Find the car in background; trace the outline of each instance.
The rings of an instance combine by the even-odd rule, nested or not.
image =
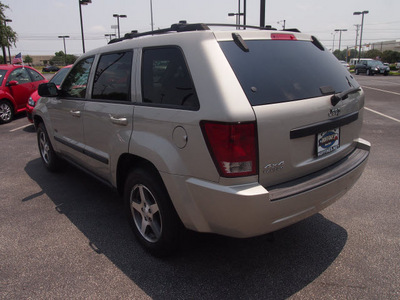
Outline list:
[[[360,60],[360,62],[356,64],[355,69],[355,74],[358,75],[361,73],[365,73],[370,76],[372,76],[375,74],[382,74],[386,77],[388,75],[390,71],[390,67],[389,67],[385,65],[380,61],[371,59],[363,59],[365,60]]]
[[[60,68],[56,66],[46,66],[48,67],[44,67],[42,71],[45,72],[56,72],[60,70]]]
[[[348,70],[350,70],[350,66],[346,61],[340,60],[339,62]]]
[[[36,105],[37,102],[40,98],[36,89],[31,95],[28,100],[28,102],[26,105],[26,111],[28,120],[32,123],[33,122],[32,117],[32,113],[33,109]],[[54,83],[57,87],[60,86],[65,77],[72,66],[73,65],[69,65],[61,69],[48,81]]]
[[[28,66],[14,65],[0,65],[0,124],[12,122],[13,116],[26,110],[26,105],[30,96],[38,87],[42,83],[46,83],[47,81],[43,75],[33,68]]]

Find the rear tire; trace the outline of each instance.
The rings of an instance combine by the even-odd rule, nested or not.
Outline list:
[[[359,70],[357,69],[355,69],[355,74],[358,75],[359,75]]]
[[[9,101],[3,100],[1,100],[0,103],[0,123],[3,124],[11,122],[14,116],[14,109],[12,105]]]
[[[62,166],[63,162],[57,155],[54,150],[51,143],[49,138],[45,127],[43,123],[38,124],[37,135],[38,146],[41,158],[46,168],[50,171],[54,172],[60,170]]]
[[[137,239],[145,249],[155,256],[160,257],[170,255],[178,248],[183,227],[169,197],[168,193],[159,175],[146,169],[134,169],[127,177],[124,189],[124,208],[128,217],[128,221]]]

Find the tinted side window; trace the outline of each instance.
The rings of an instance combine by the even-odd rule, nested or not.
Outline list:
[[[123,52],[119,53],[106,54],[101,56],[97,67],[94,80],[92,98],[95,99],[104,99],[122,101],[130,101],[130,88],[132,64],[132,52]]]
[[[32,81],[40,81],[46,79],[43,76],[34,70],[26,68],[29,73],[32,79]]]
[[[0,85],[1,85],[7,72],[7,70],[0,70]]]
[[[71,68],[62,68],[51,78],[50,82],[51,82],[59,86],[62,82],[70,69]]]
[[[25,68],[19,68],[12,71],[8,78],[7,83],[14,80],[15,81],[16,81],[20,84],[28,83],[32,81],[31,80]]]
[[[85,98],[88,79],[90,71],[93,61],[94,57],[90,57],[85,59],[78,62],[73,68],[64,81],[61,90],[62,96],[64,97]]]
[[[141,83],[142,81],[142,91],[143,103],[155,104],[157,105],[193,109],[199,109],[199,103],[195,88],[184,58],[180,49],[176,47],[167,47],[163,48],[143,49]]]

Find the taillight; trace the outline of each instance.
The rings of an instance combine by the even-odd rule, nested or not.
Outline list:
[[[297,39],[294,34],[288,34],[276,33],[272,33],[271,35],[271,39],[274,40],[297,40]]]
[[[202,131],[212,157],[219,172],[222,177],[236,177],[254,175],[258,174],[257,161],[257,139],[256,126],[255,122],[237,123],[226,123],[203,121],[201,123]]]

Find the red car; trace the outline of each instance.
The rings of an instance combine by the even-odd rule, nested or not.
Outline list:
[[[33,123],[32,114],[32,112],[37,102],[40,98],[38,94],[37,90],[33,92],[29,98],[27,105],[26,103],[26,108],[27,116],[28,120]],[[73,65],[68,65],[61,69],[51,78],[49,82],[51,82],[55,83],[57,87],[59,87],[70,69]]]
[[[31,94],[38,88],[39,84],[47,82],[43,75],[33,68],[28,66],[12,65],[0,65],[0,123],[8,123],[13,119],[14,115],[26,111],[26,105]]]

